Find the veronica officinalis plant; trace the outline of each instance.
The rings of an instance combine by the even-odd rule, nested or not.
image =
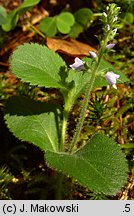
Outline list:
[[[59,89],[64,98],[64,107],[57,105],[44,102],[35,101],[28,98],[20,97],[12,97],[7,101],[6,106],[5,120],[9,128],[15,136],[24,141],[32,143],[36,145],[45,152],[45,158],[49,167],[51,167],[75,179],[84,186],[97,193],[103,193],[109,195],[113,195],[117,193],[125,183],[127,179],[127,164],[124,155],[117,144],[110,138],[106,135],[99,133],[95,134],[83,147],[77,149],[77,145],[85,117],[88,104],[92,89],[96,87],[107,86],[108,84],[116,86],[116,79],[120,76],[119,83],[128,81],[125,75],[118,71],[113,66],[102,59],[103,56],[114,46],[111,42],[116,34],[117,28],[118,14],[120,9],[114,4],[110,4],[102,15],[102,20],[104,27],[104,35],[101,39],[100,44],[100,49],[96,52],[90,52],[91,59],[89,56],[82,60],[76,57],[74,63],[68,68],[66,64],[60,56],[46,47],[38,44],[25,44],[18,47],[14,52],[11,58],[11,69],[14,74],[24,82],[28,82],[32,85],[36,85],[40,87],[53,88]],[[78,123],[73,137],[71,143],[66,140],[66,136],[68,123],[68,118],[71,110],[76,100],[83,92],[85,94]],[[107,72],[105,76],[101,72],[103,71]]]

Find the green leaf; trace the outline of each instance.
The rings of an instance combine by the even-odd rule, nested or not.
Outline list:
[[[8,32],[9,31],[13,29],[14,29],[14,28],[16,25],[18,21],[19,17],[19,15],[27,10],[31,7],[39,3],[41,1],[39,0],[24,0],[24,2],[16,9],[10,12],[7,16],[7,21],[6,23],[2,25],[2,28],[3,30]]]
[[[92,19],[93,13],[90,9],[86,8],[83,8],[74,13],[75,21],[74,25],[72,26],[70,30],[69,35],[72,38],[77,38],[82,31],[83,33],[84,28],[86,28],[90,20]]]
[[[7,19],[7,15],[6,10],[4,7],[0,6],[0,25],[5,24],[7,20],[5,19]]]
[[[28,98],[23,97],[19,97],[15,96],[17,97],[12,97],[7,100],[6,105],[6,112],[5,117],[6,123],[11,132],[18,138],[23,141],[27,141],[34,144],[43,150],[43,151],[48,150],[56,151],[58,150],[58,146],[60,134],[59,130],[60,130],[59,126],[60,122],[60,112],[59,107],[53,104],[48,104],[41,102],[32,100]]]
[[[128,12],[125,14],[125,16],[123,20],[126,24],[133,24],[134,20],[134,15],[132,13]]]
[[[46,34],[46,36],[51,37],[55,36],[57,32],[56,19],[55,17],[45,17],[47,18],[43,18],[40,23],[39,27],[42,32]]]
[[[64,73],[66,66],[65,62],[64,62],[60,56],[53,51],[48,49],[46,46],[38,45],[40,44],[36,44],[30,43],[32,44],[25,44],[18,47],[14,52],[11,59],[11,68],[13,73],[24,82],[28,82],[33,85],[43,86],[47,87],[56,88],[64,88],[64,87],[61,82],[61,77],[59,72]]]
[[[82,8],[80,9],[76,12],[75,12],[74,16],[77,23],[78,22],[80,24],[84,27],[88,24],[88,22],[92,19],[93,13],[90,9],[86,8]]]
[[[57,27],[59,31],[60,32],[64,34],[68,34],[75,21],[74,16],[69,12],[63,12],[58,16],[57,17]]]
[[[103,193],[107,195],[114,195],[123,187],[127,180],[127,173],[128,169],[124,154],[121,151],[119,146],[110,138],[105,135],[101,134],[97,134],[92,137],[85,146],[75,153],[70,155],[66,153],[55,153],[47,150],[45,157],[50,168],[54,168],[76,179],[79,183],[93,191],[99,193]]]
[[[17,23],[19,18],[19,13],[18,15],[17,10],[15,10],[11,11],[7,16],[7,20],[6,23],[2,25],[2,29],[7,32],[11,30],[15,27]]]
[[[29,9],[29,8],[34,6],[38,4],[40,1],[41,0],[24,0],[24,1],[18,9],[19,14],[20,13],[24,12]]]
[[[82,31],[83,33],[83,29],[84,29],[81,24],[80,24],[76,22],[75,22],[73,26],[72,25],[71,29],[69,33],[69,36],[72,38],[77,38]]]
[[[69,84],[70,83],[74,82],[73,88],[69,90],[71,90],[71,92],[72,96],[73,94],[73,101],[75,101],[85,89],[85,87],[87,83],[87,81],[88,83],[90,79],[90,75],[88,73],[84,72],[80,71],[82,72],[74,71],[76,70],[71,70],[68,72],[69,74],[66,80]]]

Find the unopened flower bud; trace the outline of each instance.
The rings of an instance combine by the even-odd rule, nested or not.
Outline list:
[[[92,58],[96,58],[97,56],[97,54],[93,51],[89,51],[90,54]]]
[[[109,31],[111,29],[109,24],[106,25],[107,31]]]
[[[106,12],[103,12],[103,14],[107,19],[107,15]]]
[[[76,56],[75,61],[73,64],[69,65],[73,70],[75,70],[79,71],[84,69],[84,66],[85,62],[80,59],[77,57]]]
[[[106,48],[111,49],[116,45],[113,43],[111,43],[107,45]]]
[[[117,15],[114,19],[114,22],[118,20],[118,19]]]

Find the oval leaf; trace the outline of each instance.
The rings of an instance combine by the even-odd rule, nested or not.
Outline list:
[[[64,73],[66,67],[65,63],[59,55],[50,50],[45,46],[44,46],[37,44],[26,44],[19,46],[15,52],[14,50],[14,52],[11,59],[11,68],[13,73],[24,82],[28,82],[33,85],[43,86],[48,87],[56,88],[60,88],[64,87],[61,82],[60,72]]]
[[[7,16],[6,9],[4,7],[0,6],[0,25],[5,24],[7,20]]]
[[[32,100],[28,98],[20,97],[12,97],[7,100],[6,105],[6,113],[5,117],[6,123],[11,132],[18,138],[23,141],[27,141],[34,144],[40,148],[44,151],[47,150],[58,151],[59,135],[60,112],[59,107],[58,107],[53,104],[48,104],[41,102]]]
[[[16,25],[18,21],[19,17],[19,15],[27,10],[31,7],[39,3],[41,1],[39,0],[24,0],[24,2],[20,5],[21,6],[17,8],[12,11],[7,15],[7,19],[6,23],[2,25],[2,28],[3,30],[8,32],[9,31],[13,29],[14,29],[14,28]]]
[[[19,17],[18,12],[17,14],[17,9],[12,11],[7,15],[7,20],[5,24],[2,25],[2,29],[7,32],[14,28],[16,25],[18,21]]]
[[[81,93],[85,91],[86,85],[89,81],[90,80],[90,76],[89,73],[84,72],[80,71],[80,72],[74,70],[70,70],[68,76],[66,80],[67,83],[72,83],[72,82],[74,83],[73,88],[69,88],[69,92],[71,92],[72,98],[73,102],[74,101],[79,97]]]
[[[127,24],[133,24],[134,20],[134,15],[132,13],[128,12],[125,14],[124,20],[123,21]]]
[[[47,151],[45,157],[49,166],[63,172],[67,175],[73,177],[80,182],[83,186],[87,187],[95,192],[99,193],[103,193],[107,195],[115,195],[124,185],[127,180],[127,170],[128,172],[127,164],[125,159],[125,155],[121,152],[120,147],[110,138],[105,135],[101,134],[97,134],[92,137],[85,146],[75,153],[71,155],[64,153],[56,153]]]
[[[46,36],[51,37],[55,36],[57,32],[56,21],[55,17],[45,17],[47,18],[43,18],[40,23],[39,27],[42,32],[46,34]]]
[[[38,4],[40,1],[41,0],[24,0],[23,2],[18,9],[18,12],[21,13],[24,11],[24,12],[29,9],[29,8],[34,6]]]
[[[57,15],[57,27],[60,32],[64,34],[70,33],[69,32],[71,28],[71,27],[74,23],[75,22],[74,17],[71,13],[67,12],[65,12],[61,13],[58,17]]]
[[[75,20],[84,27],[88,24],[88,22],[92,19],[93,13],[90,9],[86,8],[83,8],[79,9],[76,13],[75,11],[74,17],[75,15]]]
[[[73,26],[72,25],[71,29],[69,33],[69,36],[72,38],[77,38],[78,36],[83,30],[84,29],[81,24],[80,24],[76,22],[75,22]]]

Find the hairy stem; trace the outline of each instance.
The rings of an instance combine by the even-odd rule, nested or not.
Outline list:
[[[103,49],[100,49],[98,56],[98,59],[92,72],[92,74],[89,82],[86,87],[85,95],[82,108],[81,109],[79,121],[77,125],[75,134],[73,138],[69,149],[69,153],[72,153],[74,147],[77,143],[79,138],[80,132],[81,132],[84,121],[87,108],[88,104],[88,103],[90,96],[93,86],[95,79],[96,73],[101,59],[103,54]]]
[[[63,112],[63,119],[62,123],[61,136],[60,145],[59,149],[61,152],[64,151],[65,138],[67,125],[68,117],[69,112],[65,110]]]
[[[90,81],[87,85],[86,89],[85,96],[83,103],[83,105],[81,109],[80,118],[76,128],[76,131],[70,146],[69,152],[71,153],[73,149],[73,148],[76,144],[78,140],[83,124],[85,117],[85,115],[87,108],[89,97],[90,94],[92,89],[95,78],[95,74],[96,72],[95,70],[92,74]]]
[[[65,103],[63,113],[63,119],[62,123],[61,136],[60,142],[59,151],[62,151],[60,152],[64,151],[65,143],[66,130],[67,130],[68,117],[71,109],[73,105],[73,90],[71,90],[67,93],[68,94],[64,93],[64,99]]]

